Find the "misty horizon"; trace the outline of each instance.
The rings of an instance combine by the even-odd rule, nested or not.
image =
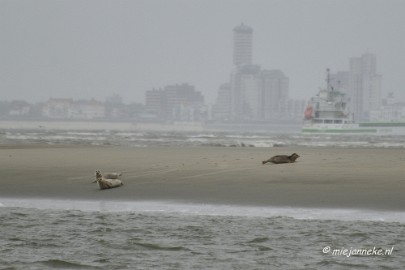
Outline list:
[[[136,1],[86,1],[82,2],[41,0],[37,1],[0,1],[1,60],[0,100],[26,100],[32,102],[45,101],[50,98],[64,98],[104,100],[114,94],[120,95],[126,103],[145,103],[145,91],[170,85],[186,83],[193,85],[203,94],[208,105],[214,104],[220,84],[228,82],[233,68],[232,57],[232,29],[243,22],[253,28],[253,63],[267,70],[281,70],[290,80],[289,94],[291,98],[308,99],[324,86],[325,69],[330,68],[333,72],[349,70],[349,58],[372,52],[377,58],[377,73],[382,75],[382,87],[383,97],[390,92],[394,92],[398,99],[404,99],[402,70],[405,64],[403,26],[405,22],[402,12],[405,8],[405,1],[294,1]]]

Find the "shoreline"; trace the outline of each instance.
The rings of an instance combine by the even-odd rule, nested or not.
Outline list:
[[[182,147],[168,147],[128,148],[112,146],[40,146],[9,145],[0,147],[0,167],[2,174],[0,198],[106,201],[170,201],[182,203],[266,207],[352,209],[363,209],[383,211],[405,211],[405,199],[402,192],[405,186],[404,169],[405,153],[399,149],[379,149],[368,148],[356,149],[293,147],[267,148]],[[94,170],[123,172],[124,187],[100,191],[94,183]],[[296,151],[301,157],[294,164],[262,165],[261,161],[277,154],[291,154]]]
[[[264,218],[285,217],[306,220],[330,220],[353,221],[395,222],[405,223],[405,211],[379,210],[363,209],[341,208],[315,208],[305,207],[299,208],[285,207],[263,206],[224,204],[201,204],[193,202],[159,201],[113,201],[81,200],[67,200],[43,198],[0,198],[0,209],[5,208],[19,208],[45,210],[52,210],[94,212],[122,213],[159,214],[166,214],[209,216],[259,217]]]

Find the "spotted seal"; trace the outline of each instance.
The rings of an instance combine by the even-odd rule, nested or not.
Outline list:
[[[97,182],[98,186],[101,190],[106,189],[108,189],[118,187],[123,185],[123,183],[121,180],[117,179],[110,179],[104,178],[100,172],[101,171],[96,171],[96,180],[92,183]]]

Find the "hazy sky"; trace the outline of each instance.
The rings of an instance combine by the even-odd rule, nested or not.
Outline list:
[[[317,92],[319,87],[324,85],[325,68],[329,67],[333,71],[348,70],[350,57],[358,57],[367,52],[377,54],[377,72],[383,76],[383,92],[393,91],[400,99],[405,99],[405,0],[146,0],[0,0],[0,100],[24,99],[30,101],[44,101],[51,97],[95,98],[102,101],[108,96],[116,93],[122,96],[126,102],[144,102],[144,94],[146,90],[163,87],[169,84],[190,83],[205,95],[208,105],[214,102],[220,84],[228,82],[232,68],[232,29],[242,22],[253,28],[253,61],[265,69],[281,69],[290,79],[290,97],[306,99]]]

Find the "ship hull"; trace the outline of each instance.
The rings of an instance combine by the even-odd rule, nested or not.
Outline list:
[[[350,124],[346,125],[344,124],[340,125],[334,124],[307,124],[302,127],[302,133],[317,134],[363,134],[386,135],[405,135],[405,123],[361,123],[357,124]]]

